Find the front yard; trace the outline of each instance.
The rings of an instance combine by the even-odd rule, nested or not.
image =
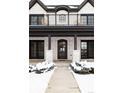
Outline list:
[[[77,82],[80,89],[81,93],[93,93],[93,88],[94,84],[93,80],[94,82],[94,75],[92,74],[86,74],[88,75],[84,74],[86,75],[81,74],[77,74],[72,71],[73,74]]]
[[[37,74],[35,72],[29,73],[30,75],[29,74],[30,78],[30,82],[29,87],[30,85],[29,89],[29,92],[32,93],[45,93],[45,91],[48,85],[48,83],[54,71],[55,70],[52,70],[45,73]]]

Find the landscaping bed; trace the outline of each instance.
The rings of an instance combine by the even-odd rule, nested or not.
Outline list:
[[[71,69],[76,73],[81,74],[94,74],[94,69],[93,62],[74,62],[70,64]]]
[[[29,73],[36,72],[34,73],[39,74],[50,71],[54,69],[55,65],[52,61],[51,63],[45,62],[41,62],[43,63],[39,63],[34,65],[35,64],[30,64],[29,67]]]

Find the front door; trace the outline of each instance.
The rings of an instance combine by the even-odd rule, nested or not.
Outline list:
[[[59,40],[58,43],[58,59],[67,59],[67,40]]]

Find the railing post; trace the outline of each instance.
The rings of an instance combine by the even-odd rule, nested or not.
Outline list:
[[[68,13],[68,27],[69,25],[70,19],[69,15],[69,11]]]
[[[77,15],[77,27],[78,25],[78,13]]]
[[[57,24],[57,19],[56,15],[57,15],[55,11],[55,27]]]
[[[47,14],[47,24],[49,27],[49,14]]]

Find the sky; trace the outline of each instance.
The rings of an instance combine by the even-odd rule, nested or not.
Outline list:
[[[46,5],[79,5],[85,0],[40,0]]]

